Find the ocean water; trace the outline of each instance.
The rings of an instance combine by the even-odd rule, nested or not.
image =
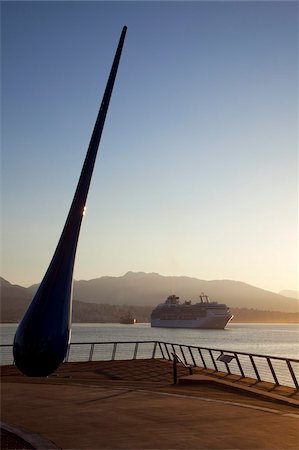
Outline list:
[[[72,335],[71,342],[98,342],[131,341],[145,341],[152,340],[180,344],[184,344],[223,350],[231,350],[251,353],[289,358],[299,359],[299,324],[253,324],[229,323],[224,330],[209,330],[153,328],[147,323],[138,323],[134,325],[112,324],[74,324],[72,328]],[[17,324],[2,324],[0,331],[1,344],[12,344]]]

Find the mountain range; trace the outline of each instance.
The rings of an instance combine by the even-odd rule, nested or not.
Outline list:
[[[175,293],[183,300],[188,299],[196,301],[201,292],[207,293],[211,300],[225,303],[232,308],[239,308],[254,309],[262,311],[276,311],[294,313],[299,312],[299,304],[298,300],[255,287],[243,282],[228,280],[218,280],[208,281],[182,276],[163,276],[156,273],[128,272],[124,275],[119,277],[105,276],[87,281],[83,280],[74,282],[74,300],[78,302],[82,311],[90,310],[100,304],[105,305],[145,307],[151,308],[164,301],[168,295]],[[8,310],[13,311],[19,309],[25,309],[39,285],[33,285],[28,288],[12,284],[1,277],[1,296],[2,322]]]
[[[250,308],[261,310],[267,310],[287,312],[297,312],[299,308],[299,302],[292,298],[287,297],[265,290],[250,285],[242,282],[229,280],[219,280],[207,281],[189,277],[181,276],[169,277],[171,276],[162,276],[156,273],[132,272],[127,272],[124,276],[118,277],[103,277],[94,279],[87,281],[75,281],[74,286],[74,298],[84,302],[101,303],[122,305],[126,304],[135,305],[149,305],[153,306],[164,301],[168,295],[173,293],[179,296],[182,300],[189,299],[194,301],[198,300],[199,294],[202,292],[208,294],[211,300],[225,303],[231,307]]]

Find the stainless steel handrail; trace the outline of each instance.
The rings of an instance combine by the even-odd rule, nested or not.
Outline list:
[[[95,354],[99,346],[108,345],[112,346],[111,352],[108,353],[108,360],[114,360],[117,356],[117,351],[123,345],[129,345],[131,353],[129,358],[127,353],[124,350],[120,359],[134,359],[141,358],[151,359],[160,358],[170,360],[174,359],[174,354],[185,365],[207,369],[217,372],[223,372],[240,376],[240,378],[250,377],[260,381],[269,381],[277,385],[283,384],[288,385],[292,385],[299,391],[299,361],[298,359],[243,352],[190,345],[151,340],[140,341],[134,340],[123,340],[125,341],[77,342],[70,342],[65,362],[70,360],[77,361],[82,360],[82,350],[71,357],[71,352],[77,347],[87,346],[87,355],[84,361],[91,361],[96,360]],[[0,351],[1,361],[6,349],[11,348],[11,356],[12,354],[12,344],[0,344]],[[149,356],[145,356],[144,350],[142,347],[144,344],[151,345]],[[279,364],[280,368],[275,367],[275,364]],[[223,356],[229,356],[232,358],[223,358]],[[101,353],[102,358],[98,360],[104,359]]]

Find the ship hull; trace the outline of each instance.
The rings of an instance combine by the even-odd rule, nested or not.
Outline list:
[[[184,320],[178,319],[166,320],[155,318],[157,319],[151,319],[151,327],[174,328],[182,328],[205,329],[224,329],[227,324],[233,317],[232,315],[226,315],[224,316],[208,316],[191,320]]]

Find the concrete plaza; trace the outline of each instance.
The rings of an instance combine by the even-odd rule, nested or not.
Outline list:
[[[294,405],[277,401],[276,397],[265,399],[247,391],[233,391],[211,383],[172,385],[171,372],[171,365],[163,361],[147,362],[142,365],[142,361],[116,363],[112,361],[107,364],[102,363],[71,364],[63,366],[55,375],[47,378],[27,378],[17,373],[15,367],[2,372],[2,421],[18,429],[43,437],[62,449],[246,449],[295,449],[299,447],[299,413]],[[121,371],[113,369],[113,364],[121,368],[127,376],[120,376]],[[183,367],[178,375],[185,375]]]

